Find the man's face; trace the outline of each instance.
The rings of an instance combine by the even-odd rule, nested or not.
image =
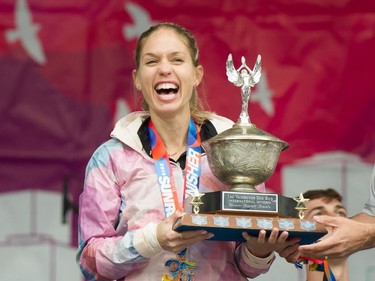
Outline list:
[[[318,215],[339,216],[344,217],[348,217],[348,214],[346,209],[341,202],[335,199],[333,199],[327,200],[327,199],[323,197],[324,198],[319,198],[310,200],[306,203],[306,207],[308,208],[305,212],[305,218],[308,219],[312,219],[312,217]]]

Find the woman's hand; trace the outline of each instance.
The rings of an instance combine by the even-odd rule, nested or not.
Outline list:
[[[163,249],[171,252],[178,253],[182,250],[198,242],[203,240],[212,238],[213,234],[206,232],[208,231],[201,230],[177,232],[172,229],[174,224],[179,218],[183,216],[183,212],[177,211],[165,220],[159,223],[157,227],[157,238],[160,245]]]
[[[279,236],[279,231],[277,228],[273,228],[268,238],[266,236],[266,230],[260,230],[258,237],[252,236],[245,232],[244,231],[243,236],[246,241],[246,246],[251,253],[255,256],[260,258],[264,258],[270,255],[274,251],[278,252],[280,256],[284,258],[289,262],[293,263],[298,259],[299,255],[298,249],[300,238],[294,238],[288,239],[289,234],[287,231],[283,231]]]

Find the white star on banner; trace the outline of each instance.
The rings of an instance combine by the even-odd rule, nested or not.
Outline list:
[[[254,103],[258,102],[260,106],[265,112],[268,116],[274,116],[274,105],[272,99],[272,92],[268,87],[268,82],[266,74],[264,70],[263,71],[261,78],[259,82],[256,86],[254,91],[251,95],[250,97],[250,101]]]

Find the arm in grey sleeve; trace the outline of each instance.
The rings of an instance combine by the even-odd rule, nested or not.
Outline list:
[[[366,202],[362,211],[367,214],[373,216],[375,216],[375,164],[373,170],[371,179],[370,183],[369,198],[367,202]]]

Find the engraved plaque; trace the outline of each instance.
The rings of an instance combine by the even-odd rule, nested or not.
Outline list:
[[[296,201],[292,198],[286,197],[279,194],[269,193],[243,192],[235,191],[219,191],[206,193],[202,198],[202,204],[200,208],[200,212],[207,213],[233,213],[263,215],[269,215],[287,217],[298,217],[298,210],[295,209]]]
[[[256,193],[234,192],[225,192],[224,190],[222,200],[223,210],[232,211],[240,210],[243,211],[250,211],[263,212],[276,213],[278,212],[277,195],[275,194]]]

